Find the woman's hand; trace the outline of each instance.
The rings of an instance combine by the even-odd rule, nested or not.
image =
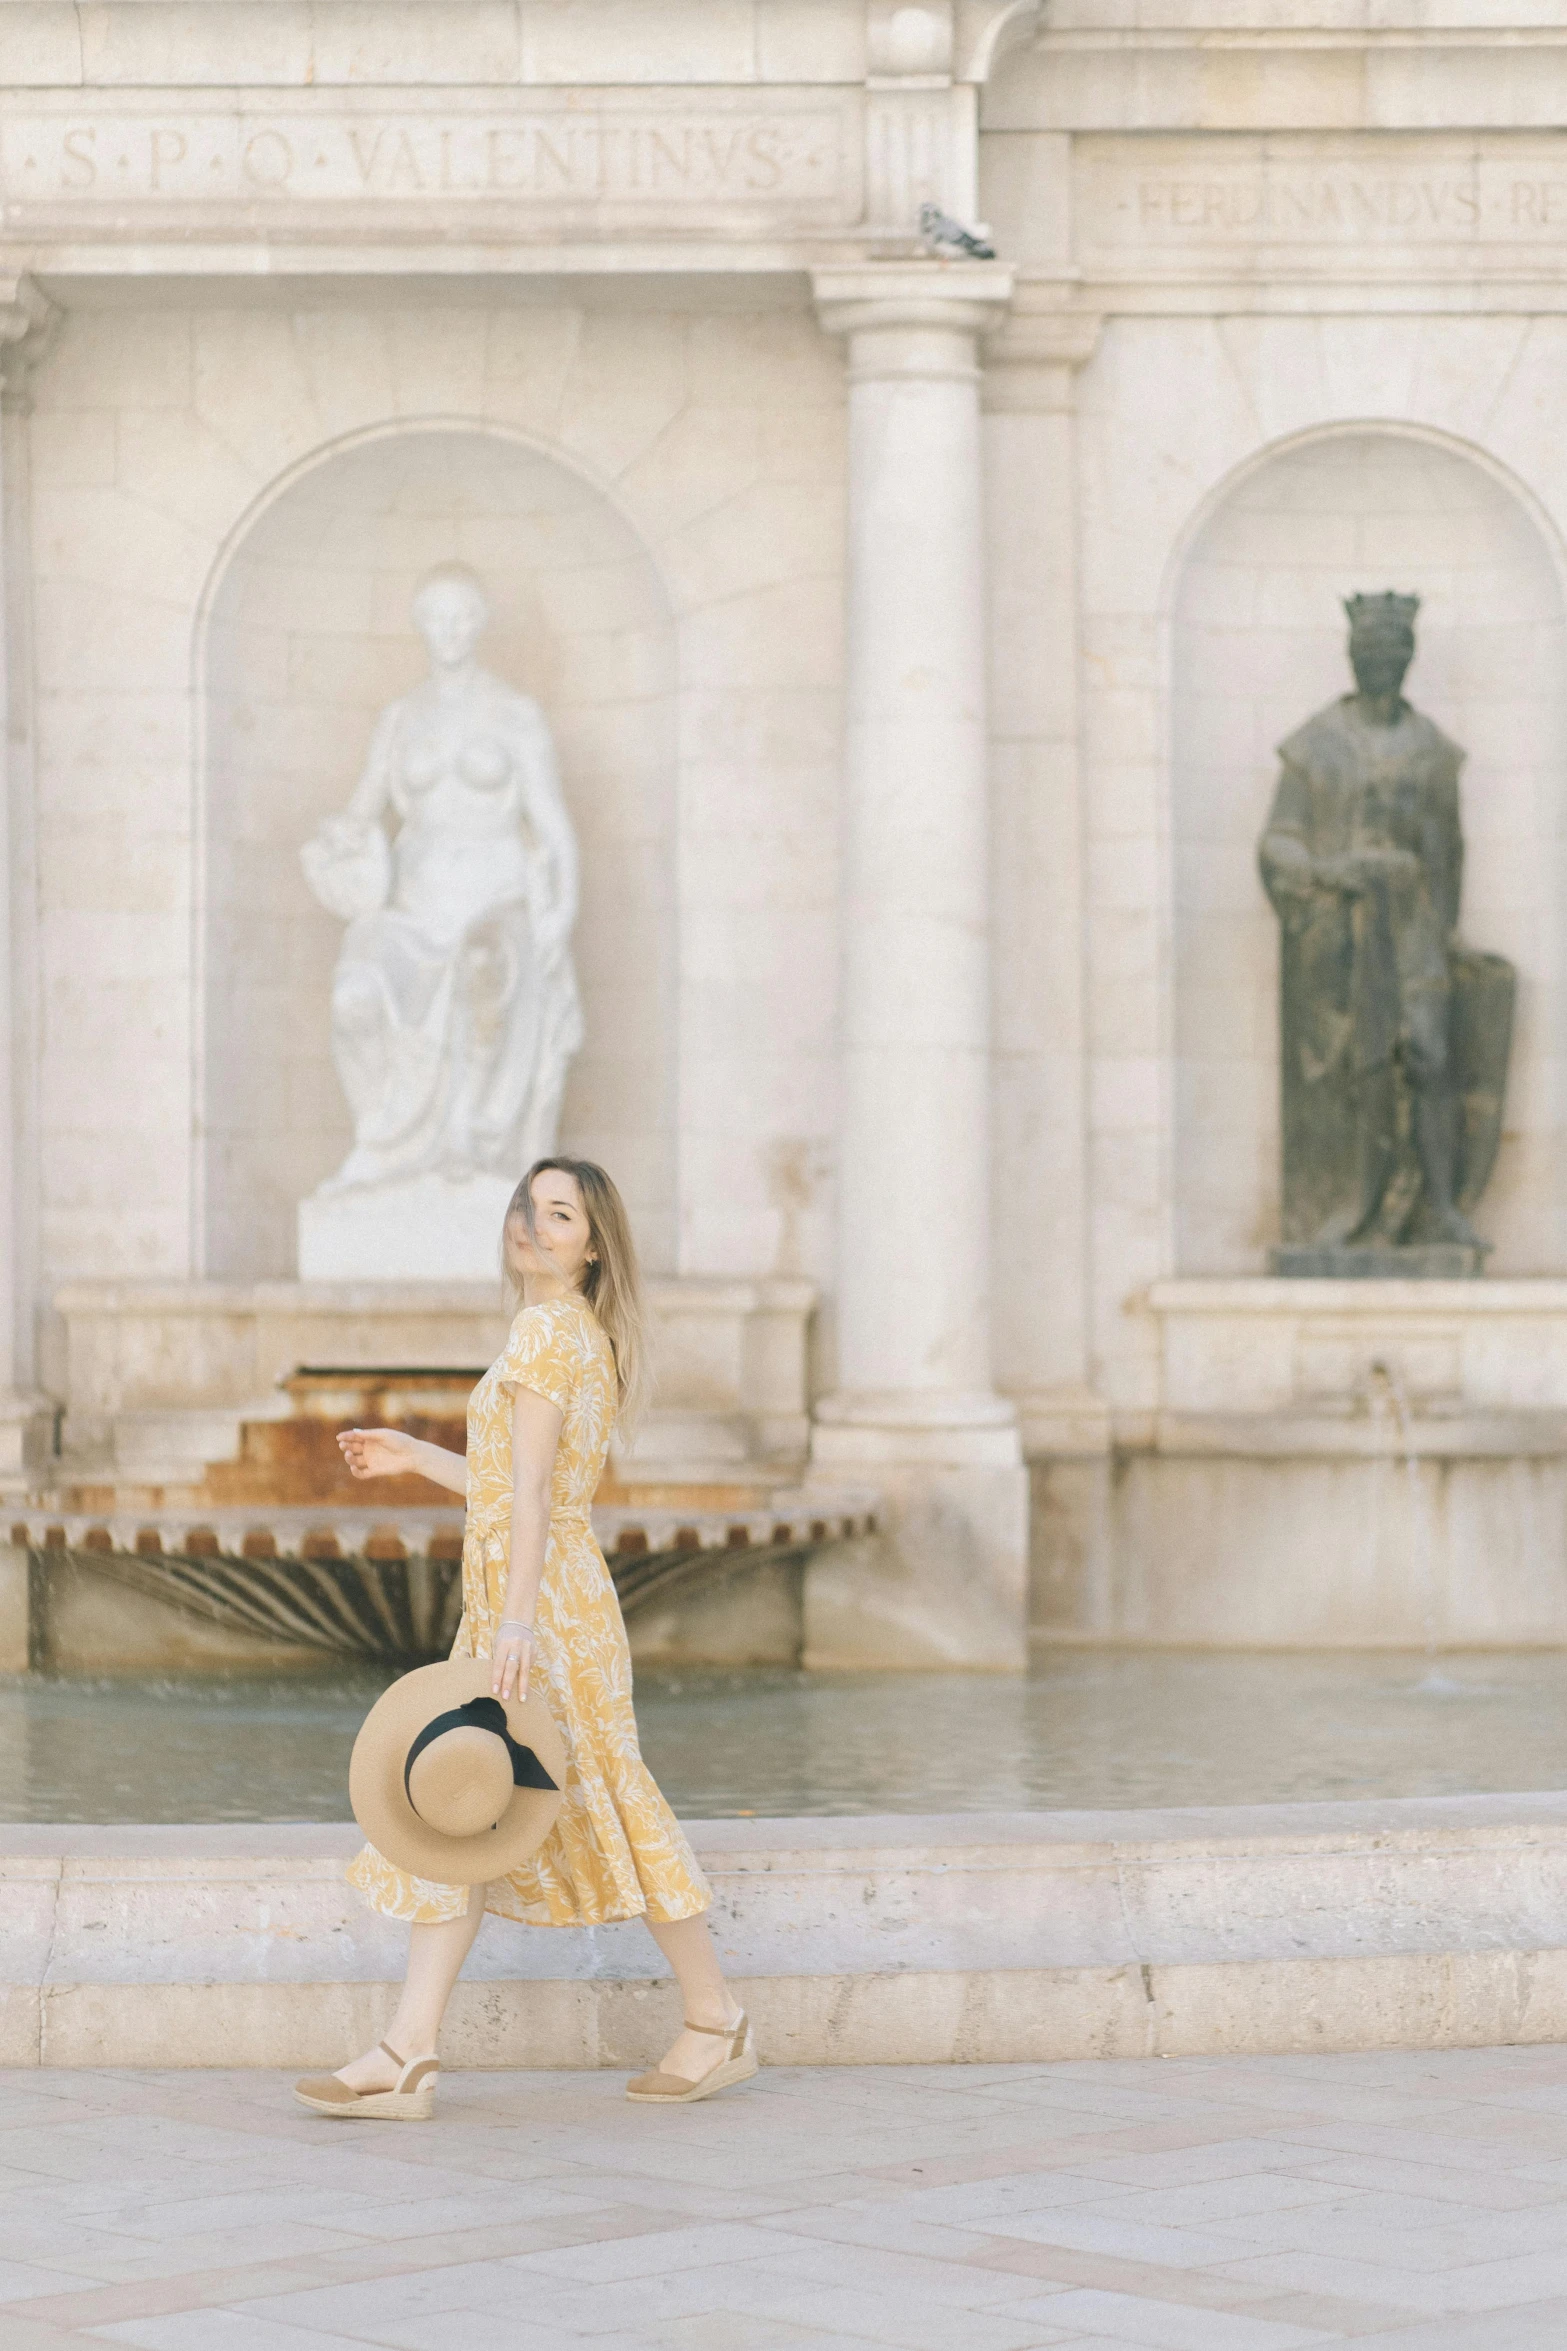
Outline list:
[[[510,1620],[503,1620],[497,1630],[492,1653],[492,1694],[504,1702],[514,1695],[519,1702],[526,1699],[533,1651],[533,1630]]]
[[[357,1479],[407,1474],[416,1469],[416,1441],[404,1431],[389,1428],[347,1430],[339,1433],[337,1440],[351,1474]]]

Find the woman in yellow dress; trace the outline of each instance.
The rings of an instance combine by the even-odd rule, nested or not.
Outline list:
[[[486,1910],[532,1924],[569,1927],[643,1916],[684,1993],[686,2026],[656,2070],[628,2086],[635,2099],[688,2102],[757,2072],[749,2026],[724,1980],[705,1918],[712,1896],[680,1828],[639,1755],[629,1651],[612,1579],[592,1535],[589,1511],[617,1415],[635,1403],[642,1363],[639,1281],[628,1221],[616,1186],[590,1161],[539,1161],[516,1190],[504,1224],[505,1263],[523,1298],[504,1351],[472,1392],[466,1458],[392,1429],[346,1431],[339,1441],[356,1479],[416,1471],[468,1499],[463,1561],[464,1609],[453,1654],[491,1659],[494,1695],[526,1697],[532,1676],[568,1749],[563,1805],[548,1837],[523,1865],[488,1887],[447,1886],[406,1874],[368,1845],[349,1868],[350,1880],[376,1910],[411,1923],[408,1977],[386,2044],[345,2066],[334,2079],[375,2113],[397,2111],[390,2093],[434,2052],[445,2006]]]

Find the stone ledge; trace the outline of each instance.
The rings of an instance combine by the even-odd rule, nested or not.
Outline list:
[[[1383,1311],[1482,1319],[1515,1315],[1567,1317],[1567,1281],[1556,1277],[1437,1280],[1341,1280],[1259,1276],[1171,1278],[1150,1284],[1146,1302],[1156,1313],[1338,1316]]]
[[[1149,1811],[692,1823],[691,1838],[714,1884],[718,1944],[774,2058],[799,2063],[1001,2062],[1073,2056],[1455,2045],[1567,2036],[1567,1794]],[[0,1830],[1,2063],[317,2065],[384,2029],[401,1969],[402,1929],[363,1910],[342,1879],[353,1826],[244,1826]],[[654,2055],[675,2009],[653,1945],[635,1921],[561,1937],[491,1920],[453,2007],[446,2048],[452,2064],[622,2065]]]
[[[1409,1419],[1402,1431],[1390,1418],[1290,1410],[1273,1412],[1213,1411],[1164,1412],[1155,1416],[1151,1450],[1168,1457],[1348,1459],[1425,1458],[1455,1460],[1558,1459],[1567,1454],[1567,1409],[1429,1412]]]
[[[1567,1952],[1555,1949],[1177,1966],[730,1978],[754,2022],[764,2061],[782,2064],[997,2064],[1109,2057],[1271,2054],[1567,2041]],[[0,2062],[8,2066],[329,2068],[384,2033],[398,1997],[395,1979],[374,1983],[0,1987]],[[678,2025],[678,1995],[670,1983],[556,1981],[524,1985],[460,1981],[441,2037],[449,2069],[633,2067],[653,2062]]]

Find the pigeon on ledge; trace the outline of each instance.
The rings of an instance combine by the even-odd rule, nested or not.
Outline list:
[[[925,202],[920,209],[918,221],[921,236],[926,246],[936,253],[947,256],[959,255],[980,260],[995,259],[995,249],[984,237],[969,230],[932,202]]]

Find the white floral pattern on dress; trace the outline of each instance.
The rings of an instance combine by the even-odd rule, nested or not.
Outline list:
[[[563,1417],[553,1472],[545,1569],[538,1600],[531,1686],[548,1704],[569,1753],[564,1800],[551,1835],[528,1862],[486,1888],[485,1909],[527,1923],[562,1926],[601,1923],[643,1915],[660,1924],[706,1910],[711,1893],[677,1822],[641,1759],[633,1710],[631,1661],[618,1599],[591,1528],[590,1507],[607,1455],[617,1391],[610,1344],[586,1300],[572,1295],[520,1311],[503,1353],[475,1387],[468,1408],[469,1490],[463,1561],[464,1612],[452,1654],[490,1656],[508,1579],[512,1487],[511,1390],[522,1385],[557,1405]],[[415,1923],[439,1923],[462,1915],[469,1891],[405,1874],[368,1844],[349,1867],[348,1878],[377,1912]]]

